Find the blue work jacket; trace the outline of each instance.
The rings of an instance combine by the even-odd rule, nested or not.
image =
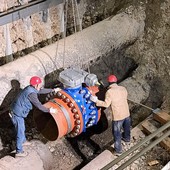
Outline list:
[[[28,86],[24,88],[19,94],[14,101],[11,106],[11,112],[17,116],[19,117],[23,117],[23,118],[27,117],[27,116],[29,112],[33,107],[33,106],[28,97],[31,93],[38,93],[38,89],[37,91],[34,87],[30,86]]]

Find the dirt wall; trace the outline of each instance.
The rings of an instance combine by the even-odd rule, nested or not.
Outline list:
[[[145,103],[146,104],[153,108],[161,106],[165,109],[170,110],[170,106],[169,102],[170,96],[170,84],[169,80],[170,76],[170,53],[169,49],[170,43],[170,24],[169,26],[170,20],[170,0],[159,1],[153,0],[155,1],[141,1],[141,3],[138,7],[134,6],[127,8],[127,13],[132,13],[130,14],[135,15],[135,11],[138,9],[143,9],[145,16],[145,32],[135,44],[131,46],[126,50],[126,54],[132,56],[139,65],[138,69],[134,73],[132,78],[139,82],[143,81],[143,80],[149,84],[151,88],[150,90],[150,94]],[[147,86],[143,86],[144,89]]]

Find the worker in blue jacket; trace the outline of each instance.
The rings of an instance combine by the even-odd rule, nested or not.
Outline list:
[[[42,86],[42,81],[40,77],[35,76],[30,79],[30,84],[21,91],[14,101],[11,106],[11,110],[9,114],[11,118],[13,124],[14,124],[16,132],[16,153],[15,157],[24,157],[28,155],[28,153],[23,151],[23,146],[26,145],[30,145],[31,143],[27,141],[26,142],[25,131],[25,123],[24,118],[26,118],[29,113],[29,112],[33,107],[33,105],[40,110],[44,112],[48,112],[52,114],[54,114],[58,111],[56,109],[52,108],[47,108],[44,106],[42,104],[39,100],[38,98],[38,94],[44,94],[49,93],[53,91],[56,93],[61,90],[59,89],[61,88],[49,89],[43,89]]]

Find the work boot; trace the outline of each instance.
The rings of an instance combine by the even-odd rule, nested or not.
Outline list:
[[[26,141],[21,145],[24,146],[28,146],[32,145],[32,143],[28,141]]]
[[[16,152],[15,157],[25,157],[29,154],[28,153],[23,151],[24,152],[17,153]]]
[[[117,156],[119,156],[123,153],[121,152],[117,152],[115,150],[113,154]]]
[[[127,143],[130,143],[130,140],[128,139],[126,139],[122,137],[122,140]]]

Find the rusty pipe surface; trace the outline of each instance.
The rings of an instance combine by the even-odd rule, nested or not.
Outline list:
[[[0,84],[1,82],[0,91],[0,104],[11,89],[11,80],[17,80],[20,84],[21,88],[25,87],[29,82],[30,77],[34,75],[44,77],[48,74],[56,70],[64,67],[66,68],[70,66],[81,65],[87,65],[91,61],[96,59],[101,56],[105,56],[109,52],[119,48],[125,44],[130,44],[135,41],[144,30],[144,25],[142,22],[140,23],[133,19],[125,13],[122,13],[115,16],[110,19],[106,19],[92,26],[87,28],[82,31],[72,35],[55,43],[40,49],[3,66],[0,67]]]
[[[101,115],[101,109],[97,109],[97,113],[92,110],[91,108],[89,115],[87,112],[88,108],[85,108],[85,107],[89,107],[93,105],[89,104],[84,105],[84,110],[86,110],[87,111],[83,112],[76,101],[76,99],[74,99],[68,94],[63,90],[62,90],[56,94],[52,92],[52,93],[47,96],[47,98],[48,102],[43,105],[48,108],[54,107],[53,108],[57,109],[57,113],[53,114],[45,113],[37,109],[34,111],[33,115],[34,119],[37,129],[41,132],[44,137],[51,141],[53,141],[64,136],[68,134],[70,137],[74,137],[80,134],[84,131],[85,132],[87,128],[94,125],[95,123],[96,125],[99,120]],[[89,89],[90,93],[94,95],[99,91],[97,87],[89,87]],[[86,103],[90,101],[82,97],[83,102]],[[90,121],[94,121],[93,123],[89,124]],[[94,120],[97,118],[96,123]],[[85,94],[81,95],[85,97]],[[79,94],[74,94],[77,95]]]
[[[53,159],[51,152],[49,150],[46,145],[45,146],[42,142],[35,140],[29,142],[33,143],[29,146],[24,146],[24,150],[29,153],[28,154],[26,157],[22,158],[16,157],[18,158],[14,158],[15,153],[13,151],[11,154],[0,159],[0,170],[38,170],[51,170]]]

